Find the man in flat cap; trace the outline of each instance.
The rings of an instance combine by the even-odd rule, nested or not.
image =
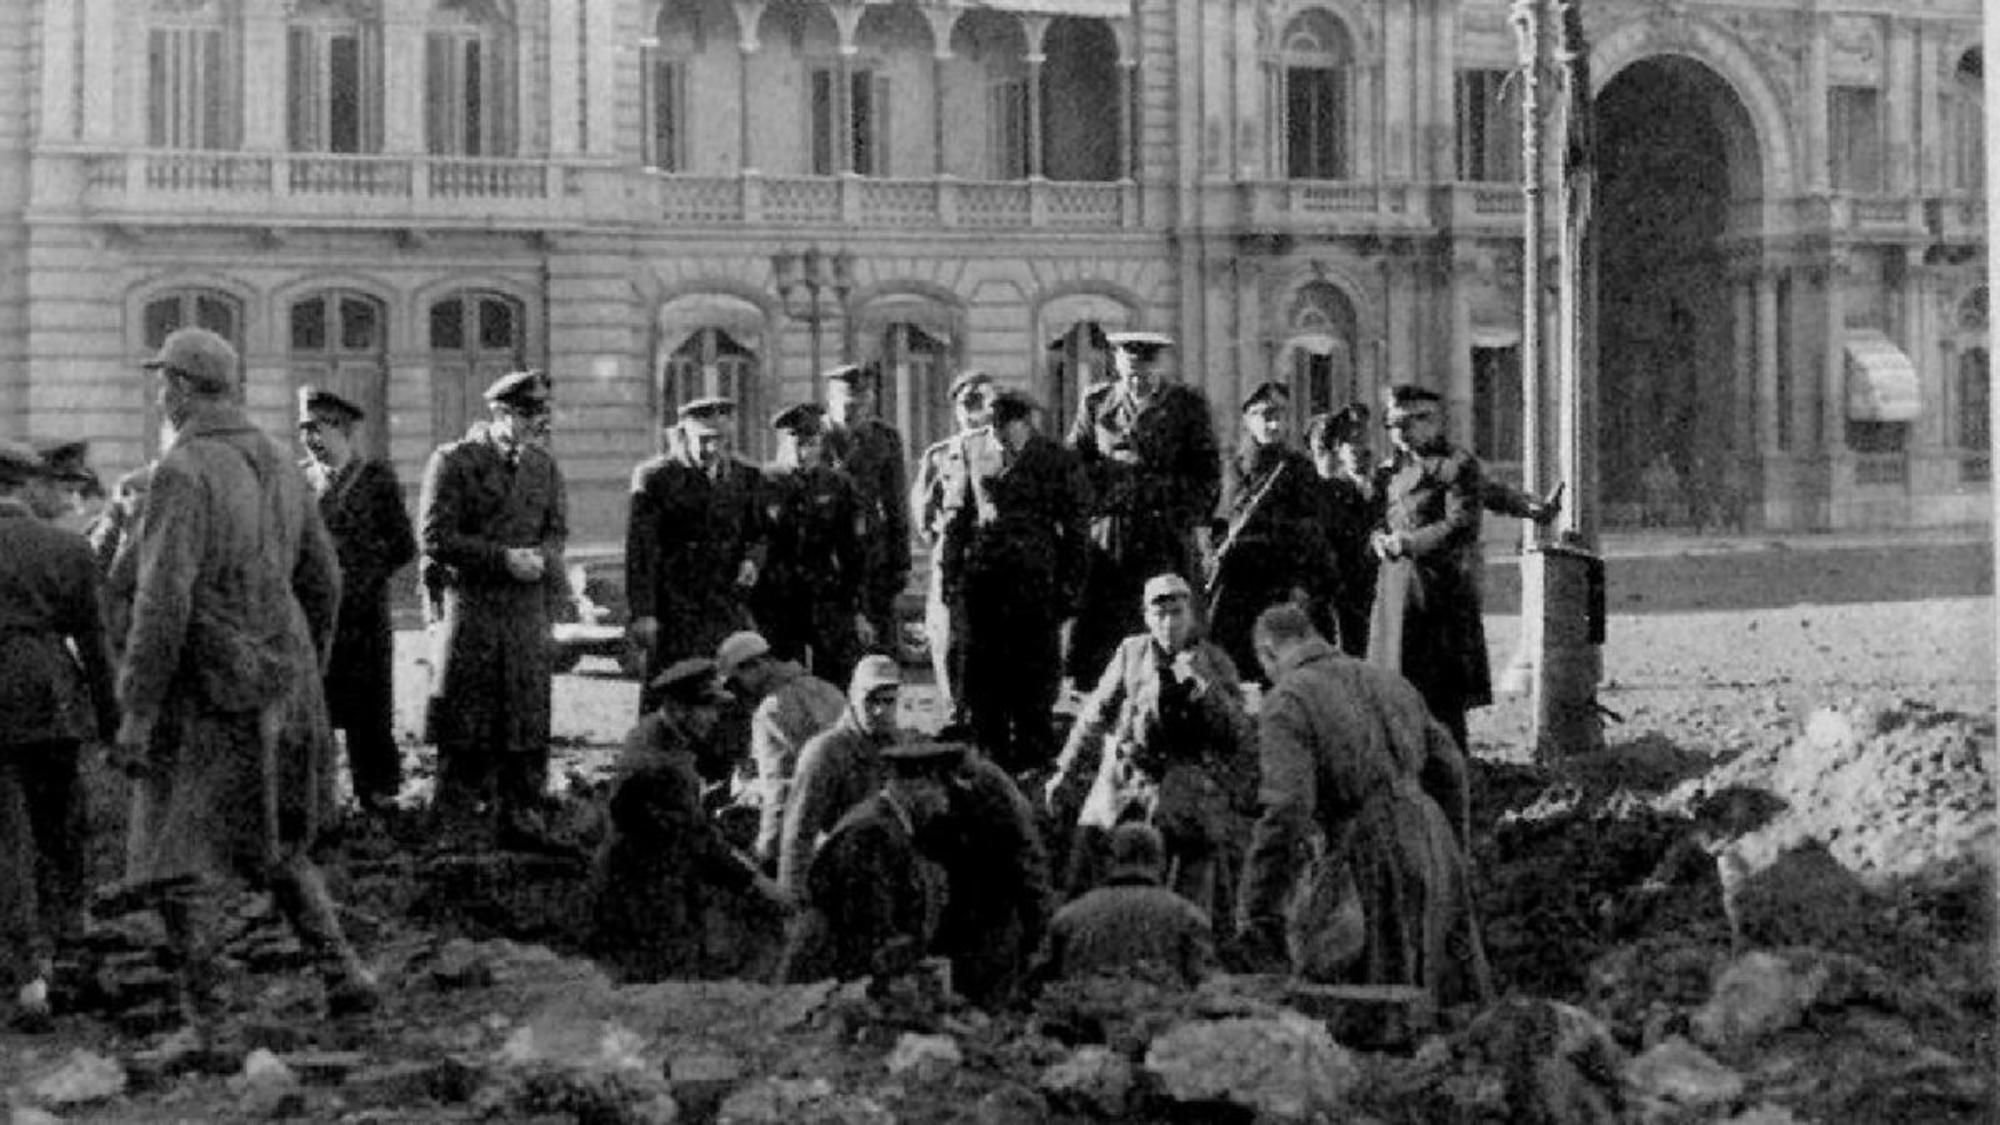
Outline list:
[[[628,735],[607,803],[608,832],[596,858],[594,947],[623,980],[710,979],[768,972],[782,931],[777,922],[787,900],[774,882],[760,873],[751,858],[732,847],[704,801],[705,791],[729,781],[742,751],[717,737],[722,707],[728,702],[713,658],[677,660],[651,681],[658,704]],[[760,914],[763,926],[744,925]]]
[[[1197,389],[1166,379],[1172,368],[1173,343],[1157,333],[1110,333],[1117,379],[1088,389],[1068,439],[1086,468],[1092,492],[1091,545],[1080,612],[1070,634],[1065,670],[1080,685],[1094,680],[1121,639],[1137,629],[1140,589],[1149,576],[1169,571],[1191,578],[1198,574],[1198,537],[1205,532],[1220,495],[1220,465],[1208,402]]]
[[[826,374],[826,447],[829,466],[847,474],[853,484],[861,521],[859,529],[865,557],[861,607],[871,626],[872,639],[865,646],[871,651],[896,653],[899,633],[893,605],[907,582],[912,563],[906,468],[901,434],[876,415],[878,369],[849,364],[834,368]]]
[[[333,640],[340,581],[338,558],[304,477],[285,449],[264,435],[244,414],[235,349],[213,332],[189,327],[170,334],[148,367],[157,373],[158,406],[177,436],[154,468],[138,545],[139,568],[127,650],[118,690],[123,715],[113,756],[135,779],[128,878],[135,883],[169,884],[162,910],[181,975],[185,1011],[200,1035],[217,1012],[213,990],[221,972],[220,884],[241,878],[266,887],[322,970],[331,1012],[373,1006],[378,989],[342,931],[335,904],[309,855],[329,791],[333,739],[325,715],[322,674]]]
[[[1153,576],[1143,587],[1145,631],[1123,640],[1079,713],[1044,797],[1058,824],[1075,828],[1068,873],[1068,891],[1076,895],[1098,884],[1110,832],[1119,823],[1138,819],[1155,825],[1166,839],[1171,886],[1214,918],[1229,918],[1229,858],[1255,801],[1255,742],[1237,671],[1224,650],[1201,636],[1190,586],[1177,572]]]
[[[118,723],[110,654],[100,612],[100,576],[83,536],[40,519],[37,500],[57,490],[46,463],[30,446],[0,440],[0,985],[17,999],[8,1021],[31,1030],[45,1028],[49,1017],[48,985],[58,944],[80,935],[86,899],[86,839],[79,756],[85,742],[111,743]]]
[[[724,685],[751,706],[749,750],[756,776],[755,789],[760,821],[753,853],[760,865],[776,870],[786,805],[800,754],[809,740],[836,724],[848,707],[843,689],[806,671],[797,662],[778,658],[762,634],[742,630],[724,639],[715,656]]]
[[[344,736],[354,796],[363,810],[381,810],[393,804],[403,783],[400,756],[394,734],[394,642],[389,583],[393,576],[416,557],[416,541],[395,471],[387,461],[363,457],[356,448],[355,427],[366,417],[359,406],[331,391],[307,386],[299,390],[298,434],[308,456],[302,466],[318,501],[320,514],[334,540],[342,570],[342,590],[334,647],[325,686],[330,721]]]
[[[782,975],[789,982],[898,976],[913,971],[929,955],[945,906],[946,878],[940,866],[924,854],[918,842],[929,828],[950,813],[948,779],[961,763],[963,748],[947,743],[913,742],[885,747],[880,754],[884,778],[879,788],[841,817],[814,854],[804,882],[806,913],[789,940]]]
[[[553,614],[569,593],[562,560],[568,532],[564,479],[545,447],[550,428],[550,383],[543,371],[529,370],[502,376],[485,390],[491,417],[472,426],[465,438],[436,449],[426,468],[420,506],[421,569],[437,628],[427,726],[438,751],[438,781],[433,806],[446,845],[493,838],[503,847],[543,848],[549,843],[540,816],[548,768],[552,680],[551,625]]]
[[[1225,467],[1223,497],[1215,537],[1217,544],[1208,582],[1209,636],[1227,652],[1240,671],[1260,677],[1250,633],[1257,614],[1270,605],[1291,600],[1304,604],[1323,596],[1332,583],[1318,486],[1313,464],[1289,443],[1291,391],[1282,383],[1268,382],[1259,385],[1242,403],[1242,435],[1235,453]]]
[[[769,549],[751,601],[758,626],[780,658],[800,661],[827,681],[841,684],[874,637],[862,609],[867,562],[859,532],[861,515],[854,487],[846,475],[827,466],[824,411],[815,404],[799,404],[781,411],[772,421],[779,438],[776,458],[765,468],[760,494]]]
[[[1370,542],[1381,521],[1381,492],[1379,476],[1368,440],[1369,410],[1365,404],[1353,403],[1335,412],[1316,416],[1307,424],[1306,443],[1319,482],[1323,533],[1328,546],[1333,574],[1331,586],[1311,608],[1315,626],[1349,656],[1359,657],[1365,653],[1378,564]]]
[[[951,512],[938,553],[945,599],[958,607],[965,627],[964,695],[977,742],[1003,769],[1018,774],[1051,766],[1057,748],[1050,718],[1061,686],[1060,627],[1074,611],[1082,587],[1087,528],[1083,520],[1088,488],[1075,456],[1035,430],[1033,401],[1019,391],[1006,390],[995,398],[990,429],[966,435],[962,441],[965,468],[947,505]]]
[[[1471,453],[1450,443],[1445,434],[1441,396],[1428,388],[1406,384],[1391,387],[1385,422],[1395,449],[1383,476],[1383,527],[1373,536],[1372,547],[1381,564],[1368,646],[1370,662],[1408,677],[1465,753],[1467,709],[1492,702],[1480,593],[1480,536],[1486,493],[1482,465]]]
[[[957,432],[928,446],[920,459],[910,499],[912,521],[920,541],[932,551],[926,601],[925,630],[937,688],[951,724],[970,721],[962,690],[964,658],[964,624],[955,617],[959,610],[944,599],[939,554],[944,527],[955,511],[947,505],[961,494],[965,472],[964,437],[990,424],[993,381],[988,373],[974,368],[960,374],[948,388]]]
[[[680,405],[677,423],[667,431],[665,452],[639,465],[633,474],[626,537],[626,589],[631,611],[630,635],[647,653],[648,681],[677,660],[696,655],[711,655],[724,637],[749,625],[748,601],[764,559],[765,537],[759,501],[760,472],[729,452],[724,432],[733,422],[736,404],[728,398],[707,396]],[[652,689],[646,689],[640,701],[642,714],[652,710]]]

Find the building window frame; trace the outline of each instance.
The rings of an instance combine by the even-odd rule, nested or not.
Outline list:
[[[1950,184],[1955,191],[1973,193],[1984,192],[1986,182],[1985,165],[1986,124],[1984,111],[1983,48],[1973,46],[1962,53],[1954,64],[1949,122],[1952,163]]]
[[[220,5],[212,1],[200,6],[154,11],[145,27],[145,83],[146,143],[152,148],[180,150],[233,150],[241,147],[243,125],[241,36],[237,24],[223,16]]]
[[[1884,116],[1880,91],[1872,85],[1832,85],[1827,90],[1829,185],[1833,190],[1862,195],[1878,194],[1884,190],[1886,182]]]
[[[1519,69],[1468,68],[1457,71],[1454,86],[1454,115],[1456,134],[1456,173],[1458,181],[1473,183],[1518,183],[1521,179],[1521,83]]]
[[[425,33],[424,91],[426,151],[437,156],[478,157],[507,157],[515,154],[518,143],[515,99],[518,69],[515,28],[506,13],[487,0],[440,0]]]
[[[852,174],[868,177],[887,177],[890,173],[892,144],[890,79],[886,68],[874,62],[857,60],[847,67],[822,61],[809,64],[805,86],[806,151],[812,175]]]
[[[1322,9],[1311,9],[1298,15],[1287,29],[1279,55],[1279,135],[1287,180],[1345,180],[1354,176],[1356,161],[1356,67],[1351,35],[1338,17]]]
[[[688,124],[689,59],[679,52],[664,49],[655,42],[641,45],[641,73],[642,161],[647,170],[668,173],[689,171]]]
[[[383,141],[382,29],[380,21],[354,5],[327,1],[294,15],[287,29],[287,138],[291,151],[355,154],[380,153]]]

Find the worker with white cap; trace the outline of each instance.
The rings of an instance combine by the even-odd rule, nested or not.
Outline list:
[[[723,640],[715,655],[723,684],[751,705],[749,758],[756,772],[754,791],[761,818],[753,852],[760,864],[775,869],[786,804],[801,750],[811,738],[835,724],[846,709],[846,699],[841,689],[806,671],[798,662],[777,658],[766,638],[754,631],[737,631]]]

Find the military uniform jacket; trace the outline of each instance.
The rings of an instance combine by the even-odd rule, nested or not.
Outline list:
[[[117,724],[110,657],[100,613],[100,584],[89,543],[80,535],[43,522],[22,501],[0,500],[0,747],[50,741],[112,740]]]
[[[910,523],[906,508],[907,480],[900,434],[880,419],[868,418],[849,426],[828,427],[827,446],[832,466],[848,475],[854,487],[865,568],[864,591],[872,601],[894,596],[905,585],[910,569]]]
[[[759,600],[779,603],[795,612],[804,603],[841,606],[850,614],[856,610],[865,575],[865,560],[860,535],[860,510],[854,487],[844,474],[824,467],[801,468],[767,467],[763,477],[762,505],[770,545],[758,586]]]
[[[626,588],[632,618],[653,617],[661,628],[654,658],[656,668],[687,656],[712,654],[723,638],[748,624],[736,578],[745,560],[763,563],[765,538],[760,505],[761,476],[756,468],[732,457],[723,456],[713,477],[679,453],[669,453],[643,463],[633,473],[626,541]]]
[[[1400,452],[1385,469],[1383,489],[1384,529],[1403,536],[1408,561],[1387,564],[1409,568],[1408,592],[1401,605],[1377,604],[1376,614],[1402,612],[1402,672],[1430,698],[1454,697],[1470,708],[1487,704],[1492,700],[1480,595],[1480,534],[1485,491],[1481,463],[1468,451],[1441,443],[1433,449],[1416,455]]]
[[[553,610],[569,592],[562,559],[568,530],[564,481],[555,461],[540,448],[523,447],[517,467],[511,467],[484,423],[477,423],[463,440],[438,448],[427,465],[419,508],[425,588],[442,591],[443,608],[433,658],[433,706],[447,700],[452,711],[488,709],[508,716],[508,746],[484,749],[525,751],[546,745],[549,726],[551,673],[550,634]],[[513,580],[504,563],[506,548],[532,547],[541,551],[547,564],[540,584]]]
[[[1181,552],[1185,538],[1215,510],[1220,486],[1220,463],[1208,403],[1195,389],[1179,384],[1165,384],[1144,404],[1133,402],[1115,381],[1089,389],[1068,440],[1086,469],[1094,500],[1092,512],[1098,545],[1120,560],[1134,554],[1147,561]]]
[[[955,510],[953,506],[961,493],[966,470],[964,444],[966,431],[942,439],[929,446],[920,457],[909,500],[912,525],[921,541],[934,550],[941,544],[945,526]]]
[[[1087,529],[1083,520],[1088,490],[1081,467],[1069,452],[1043,436],[1033,435],[1018,454],[1009,453],[990,428],[965,434],[960,442],[964,471],[956,475],[956,494],[945,501],[948,516],[939,550],[946,598],[961,596],[968,581],[978,582],[983,596],[996,596],[1060,619],[1069,615],[1081,590]]]
[[[311,461],[302,466],[317,496],[320,515],[335,543],[342,579],[338,621],[326,686],[328,711],[336,727],[364,723],[372,710],[377,724],[386,728],[393,705],[393,639],[389,579],[416,556],[415,538],[394,470],[387,462],[354,459],[337,472]]]

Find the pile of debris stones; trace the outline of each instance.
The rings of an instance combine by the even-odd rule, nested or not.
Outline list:
[[[108,907],[82,960],[65,971],[71,1011],[55,1038],[5,1040],[0,1079],[15,1120],[298,1119],[363,1122],[517,1121],[782,1123],[1301,1122],[1985,1122],[1994,1110],[1991,872],[1979,859],[1993,839],[1992,720],[1895,702],[1850,704],[1815,715],[1788,744],[1729,757],[1654,741],[1612,748],[1602,760],[1543,767],[1478,763],[1474,851],[1490,955],[1506,999],[1483,1010],[1435,1010],[1413,989],[1308,986],[1272,978],[1222,975],[1192,993],[1138,977],[1056,986],[1024,1010],[990,1016],[957,1003],[940,968],[878,985],[615,984],[575,949],[582,862],[574,857],[449,857],[356,845],[333,857],[356,934],[391,987],[382,1012],[326,1023],[300,952],[261,900],[244,899],[228,945],[236,982],[223,1041],[207,1051],[178,1050],[167,1034],[172,986],[151,915]]]

